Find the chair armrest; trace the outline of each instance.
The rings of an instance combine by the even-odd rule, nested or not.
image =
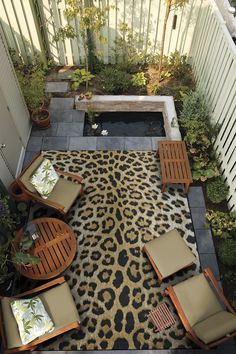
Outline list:
[[[64,277],[60,277],[60,278],[55,279],[47,283],[37,287],[33,289],[22,293],[15,296],[13,297],[15,298],[22,297],[30,295],[41,292],[54,286],[57,285],[61,284],[65,282],[65,278]]]
[[[80,183],[81,185],[83,180],[81,176],[77,175],[74,174],[69,172],[63,171],[55,167],[54,167],[57,173],[63,176],[70,177],[72,178],[75,183]]]
[[[209,277],[209,279],[214,287],[216,291],[222,300],[226,307],[231,313],[235,314],[235,311],[230,304],[226,298],[215,277],[213,273],[209,267],[208,267],[204,269],[203,272],[208,279]]]

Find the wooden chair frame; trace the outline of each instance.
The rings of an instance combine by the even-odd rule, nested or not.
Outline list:
[[[23,345],[19,347],[8,349],[7,346],[6,334],[5,333],[4,324],[1,305],[0,306],[0,335],[2,339],[4,354],[13,353],[23,351],[32,351],[36,349],[39,344],[59,335],[64,333],[73,329],[80,329],[80,323],[78,322],[73,322],[64,327],[47,334],[43,336],[38,338],[26,345]],[[37,294],[48,289],[66,282],[64,277],[60,277],[60,278],[55,279],[45,284],[26,292],[17,295],[11,298],[18,298],[30,296]],[[1,296],[0,299],[2,298]]]
[[[187,338],[191,340],[204,350],[208,350],[215,346],[216,346],[222,343],[235,336],[236,336],[236,332],[234,332],[209,344],[206,344],[199,339],[191,326],[188,321],[185,314],[183,309],[181,306],[173,287],[169,285],[166,289],[164,294],[170,296],[171,299],[176,309],[185,329],[187,330],[186,334]],[[214,289],[222,301],[225,305],[228,311],[235,315],[236,315],[234,310],[224,295],[223,292],[219,286],[216,279],[213,274],[210,268],[205,268],[203,272],[206,278],[210,280],[212,284]]]
[[[158,279],[158,284],[160,285],[163,281],[165,279],[174,274],[175,274],[175,273],[168,275],[170,276],[165,277],[163,276],[157,267],[151,256],[147,250],[145,246],[144,246],[142,250],[144,254],[145,252],[147,256],[157,275]],[[186,268],[190,267],[193,263],[192,261],[191,263],[182,268],[177,271],[179,271]]]
[[[26,201],[30,201],[37,202],[39,203],[55,209],[63,215],[66,215],[63,205],[46,199],[44,199],[38,194],[30,192],[24,185],[21,181],[20,179],[22,176],[30,166],[40,155],[40,153],[39,153],[31,160],[16,179],[10,186],[10,192],[13,188],[13,186],[17,185],[17,187],[21,189],[23,194],[23,199]],[[74,183],[78,183],[82,185],[82,187],[81,191],[79,195],[83,194],[84,190],[83,189],[83,180],[81,176],[78,176],[69,172],[66,172],[61,170],[57,168],[55,168],[55,169],[59,175],[59,176],[70,177]],[[75,194],[75,197],[72,203],[73,204],[76,199],[79,196]]]

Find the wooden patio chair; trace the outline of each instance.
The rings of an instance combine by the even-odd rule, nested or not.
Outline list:
[[[185,335],[203,349],[207,350],[222,343],[232,337],[236,335],[236,314],[235,312],[225,297],[212,272],[208,267],[200,274],[192,277],[184,281],[179,283],[174,286],[170,286],[165,290],[165,294],[170,296],[171,299],[187,332]]]
[[[20,190],[21,200],[30,200],[44,205],[55,209],[63,215],[67,214],[67,213],[77,197],[83,193],[83,188],[82,179],[80,176],[54,168],[60,177],[50,195],[47,199],[43,199],[39,194],[34,187],[30,182],[30,178],[40,165],[45,157],[41,154],[37,154],[21,173],[13,183],[11,184],[10,189],[11,194],[17,199],[17,195],[14,191]]]
[[[20,294],[14,297],[0,297],[0,331],[2,339],[3,349],[5,354],[23,351],[31,351],[36,349],[39,344],[68,331],[74,329],[80,329],[80,320],[75,303],[68,285],[63,277],[60,277],[34,289]],[[21,339],[19,333],[17,324],[11,309],[10,302],[17,298],[29,298],[37,295],[41,300],[46,310],[54,324],[54,330],[40,337],[25,345],[22,345]],[[66,304],[66,306],[62,306],[62,304]]]

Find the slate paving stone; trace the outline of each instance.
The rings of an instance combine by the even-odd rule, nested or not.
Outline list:
[[[67,92],[69,88],[69,83],[67,82],[48,82],[46,83],[46,87],[45,91],[50,93],[61,92]]]
[[[195,208],[191,208],[191,213],[193,224],[195,230],[198,229],[204,229],[208,228],[206,226],[207,223],[206,218],[206,209],[204,208],[197,208],[193,207]]]
[[[85,117],[85,113],[86,112],[82,111],[73,110],[72,115],[72,121],[75,122],[79,122],[84,123]]]
[[[37,127],[33,127],[31,131],[31,136],[37,136],[41,137],[48,136],[56,136],[58,124],[56,123],[51,123],[51,126],[49,128],[45,129],[38,129]]]
[[[213,272],[217,280],[220,280],[219,268],[218,267],[217,259],[215,254],[206,254],[200,253],[199,255],[200,259],[200,263],[201,263],[202,270],[207,267],[209,267]]]
[[[41,150],[42,146],[43,139],[42,137],[32,136],[29,140],[27,146],[27,151],[31,151],[38,152]]]
[[[97,137],[97,147],[96,145],[97,150],[124,150],[125,144],[125,139],[122,137]]]
[[[196,229],[195,232],[196,239],[199,253],[215,253],[214,243],[213,243],[211,231],[210,229]]]
[[[78,136],[82,137],[83,135],[83,130],[84,124],[82,123],[74,122],[68,123],[64,123],[60,122],[59,124],[58,122],[57,136],[64,136],[71,137]]]
[[[69,140],[69,150],[96,150],[97,141],[97,137],[71,137]]]
[[[152,141],[150,137],[125,137],[125,150],[152,150]]]
[[[204,196],[203,192],[202,187],[190,187],[189,190],[188,195],[188,199],[190,207],[205,207],[205,203]]]
[[[73,110],[61,110],[63,111],[53,110],[55,111],[51,111],[51,121],[54,123],[64,122],[65,124],[66,122],[68,123],[73,121]]]
[[[152,150],[156,151],[158,146],[159,141],[166,140],[166,138],[160,137],[151,137],[152,145]]]
[[[52,99],[51,97],[49,108],[50,111],[55,110],[72,110],[74,107],[74,98],[67,98],[53,97]]]
[[[68,138],[66,137],[44,137],[43,139],[42,150],[68,150]]]
[[[37,153],[38,152],[30,151],[27,150],[24,157],[23,168],[25,168],[28,164],[34,157]]]

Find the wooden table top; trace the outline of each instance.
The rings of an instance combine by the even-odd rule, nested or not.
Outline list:
[[[34,243],[30,253],[39,257],[40,257],[40,261],[37,265],[33,265],[29,267],[21,266],[16,267],[21,274],[29,278],[40,280],[49,279],[55,277],[63,272],[72,262],[76,252],[77,246],[76,239],[73,230],[64,222],[58,219],[45,217],[34,220],[30,222],[35,225],[40,236],[40,238]],[[16,234],[16,242],[20,242],[23,235],[23,228]]]
[[[183,141],[161,141],[158,146],[158,150],[160,158],[161,170],[163,183],[169,182],[170,183],[192,183],[192,176],[189,162],[187,154],[185,142]]]

